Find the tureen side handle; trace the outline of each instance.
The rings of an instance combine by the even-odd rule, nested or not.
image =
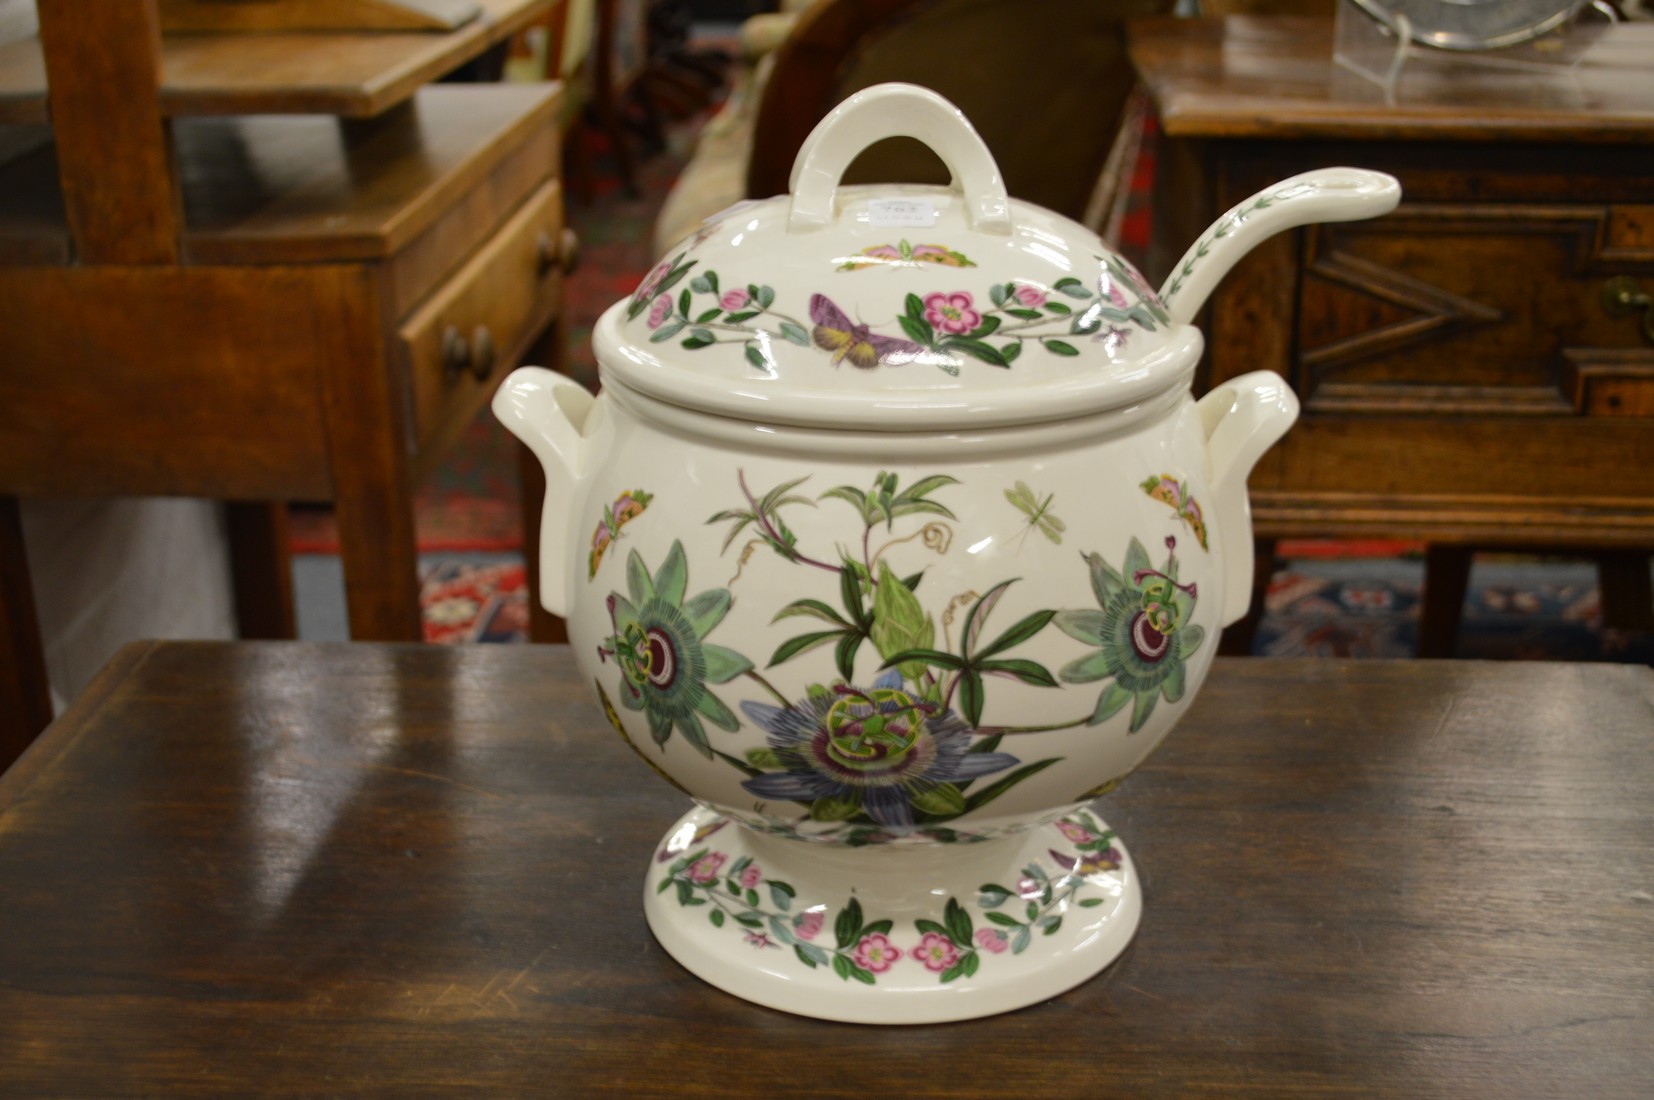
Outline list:
[[[831,224],[836,216],[836,193],[840,178],[858,154],[876,142],[889,137],[913,137],[932,149],[952,173],[954,187],[962,193],[967,221],[977,231],[1007,235],[1012,231],[1008,192],[993,155],[962,111],[936,92],[914,84],[889,81],[857,92],[827,114],[808,135],[795,159],[790,178],[791,202],[786,230],[791,233],[808,232]]]
[[[542,510],[539,569],[541,604],[552,614],[567,616],[570,602],[570,504],[585,471],[589,447],[582,431],[595,399],[584,386],[568,377],[540,367],[522,366],[506,378],[492,400],[492,411],[505,427],[530,448],[545,470],[546,502]]]
[[[1291,426],[1299,414],[1299,401],[1282,376],[1270,371],[1256,371],[1227,381],[1202,398],[1197,405],[1206,436],[1210,478],[1212,517],[1222,543],[1224,586],[1219,625],[1228,626],[1244,617],[1248,610],[1252,591],[1254,551],[1247,479],[1256,462]]]
[[[1251,196],[1219,218],[1189,248],[1162,287],[1159,295],[1174,323],[1191,323],[1213,289],[1247,253],[1267,238],[1285,230],[1315,223],[1362,220],[1387,214],[1397,206],[1402,195],[1398,181],[1388,174],[1358,168],[1335,167],[1314,170],[1284,180]]]

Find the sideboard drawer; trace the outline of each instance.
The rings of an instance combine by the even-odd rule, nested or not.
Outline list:
[[[1305,234],[1294,381],[1309,413],[1512,416],[1516,417],[1594,415],[1616,406],[1581,401],[1570,380],[1570,360],[1604,354],[1629,363],[1654,366],[1654,348],[1635,319],[1614,316],[1602,307],[1604,288],[1614,276],[1646,271],[1653,259],[1648,207],[1606,205],[1409,203],[1382,220],[1314,227]]]
[[[417,445],[423,449],[456,421],[468,417],[560,305],[563,280],[561,263],[563,207],[560,183],[552,180],[541,188],[441,287],[407,318],[398,331],[412,387]]]

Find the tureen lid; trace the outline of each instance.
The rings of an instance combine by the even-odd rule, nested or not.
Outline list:
[[[593,334],[605,380],[684,407],[775,423],[896,430],[1036,422],[1132,405],[1188,381],[1201,347],[1199,332],[1177,321],[1132,265],[1079,223],[1008,197],[996,163],[962,112],[933,91],[908,84],[884,84],[858,93],[833,110],[807,138],[793,167],[790,195],[739,204],[713,217],[666,255],[630,297],[609,309]],[[890,136],[911,136],[929,144],[953,173],[951,186],[839,186],[842,171],[871,143]]]

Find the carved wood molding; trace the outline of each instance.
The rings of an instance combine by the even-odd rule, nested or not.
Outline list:
[[[1317,256],[1306,273],[1415,313],[1414,317],[1373,328],[1300,353],[1300,362],[1318,374],[1339,365],[1433,339],[1449,333],[1503,321],[1503,310],[1462,296],[1412,276],[1340,251],[1333,250]]]
[[[1654,551],[1654,502],[1614,498],[1561,500],[1541,497],[1401,496],[1270,490],[1256,490],[1251,493],[1254,533],[1261,538],[1325,537],[1334,538],[1393,538],[1477,545],[1483,547],[1544,545],[1554,547],[1611,547]]]

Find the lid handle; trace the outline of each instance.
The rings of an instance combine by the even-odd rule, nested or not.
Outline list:
[[[840,179],[854,158],[874,142],[891,137],[912,136],[932,149],[952,173],[954,189],[963,195],[965,217],[973,230],[1009,236],[1011,226],[1008,194],[992,154],[963,113],[940,94],[918,85],[892,82],[877,85],[852,95],[821,120],[802,144],[790,176],[791,204],[787,228],[790,233],[808,232],[831,224],[835,217],[835,196]]]

